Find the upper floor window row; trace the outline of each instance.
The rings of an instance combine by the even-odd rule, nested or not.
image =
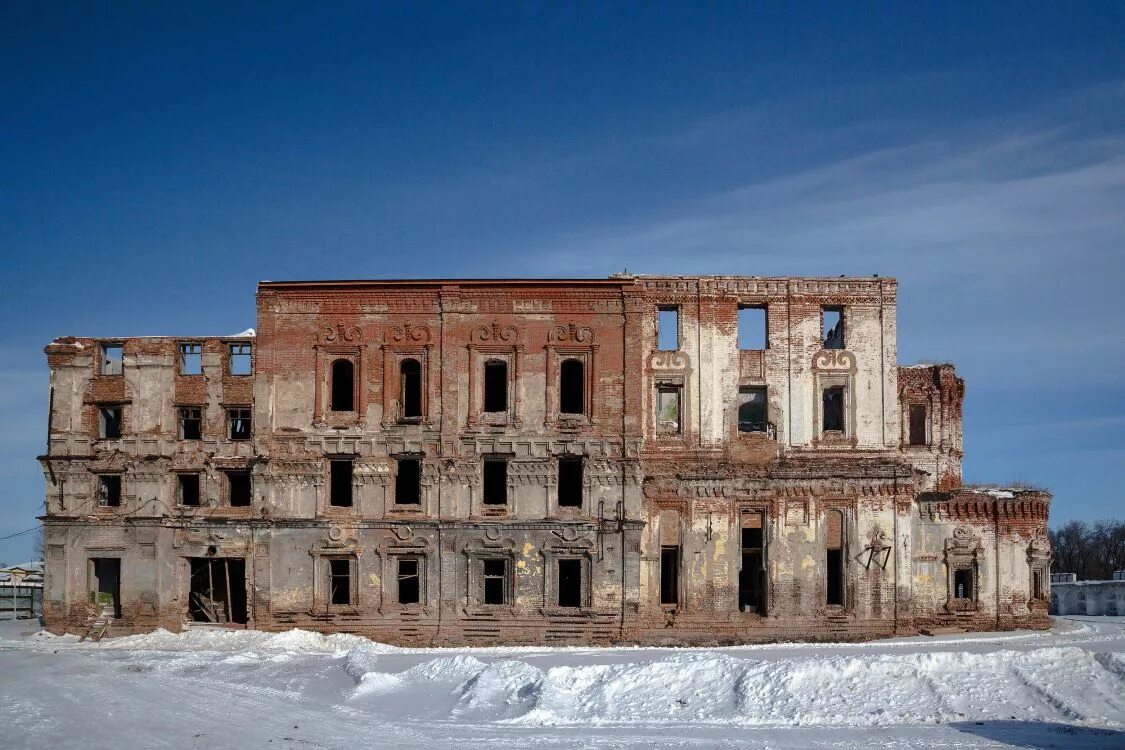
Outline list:
[[[738,350],[749,351],[761,351],[769,348],[768,305],[747,305],[738,307],[737,332]],[[663,351],[676,351],[682,347],[682,336],[679,307],[671,305],[658,305],[657,310],[656,330],[657,334],[657,349]],[[845,349],[845,319],[843,306],[822,306],[821,311],[821,333],[824,349]]]
[[[190,376],[203,374],[203,345],[198,342],[181,342],[178,346],[178,372],[182,375]],[[231,375],[251,375],[253,371],[252,350],[252,343],[228,343],[227,348],[227,372]]]

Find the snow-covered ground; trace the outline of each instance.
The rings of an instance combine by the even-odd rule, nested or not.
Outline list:
[[[585,648],[402,649],[346,635],[326,636],[300,631],[277,634],[201,629],[178,635],[165,632],[87,643],[37,632],[30,622],[0,623],[0,746],[15,748],[248,748],[439,747],[598,748],[825,747],[974,748],[978,747],[1125,748],[1125,618],[1056,618],[1053,631],[893,639],[864,644],[791,644],[713,649]]]

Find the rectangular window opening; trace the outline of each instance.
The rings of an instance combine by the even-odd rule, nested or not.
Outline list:
[[[500,413],[508,411],[508,365],[506,361],[498,359],[491,359],[484,363],[484,382],[483,407],[485,412],[494,413]]]
[[[557,563],[557,598],[558,606],[572,608],[581,607],[582,601],[582,561],[578,559],[559,559]]]
[[[184,440],[200,440],[202,433],[202,409],[199,407],[179,407],[179,424],[180,438]]]
[[[583,503],[583,459],[579,457],[563,457],[559,459],[558,472],[558,505],[562,507],[581,508]]]
[[[739,389],[738,423],[738,431],[746,433],[753,432],[764,433],[768,431],[767,408],[767,387],[754,387],[744,387]]]
[[[658,306],[657,311],[657,348],[662,351],[676,351],[680,349],[679,307],[674,306]]]
[[[743,350],[764,350],[768,348],[768,336],[766,308],[761,306],[748,306],[738,308],[738,349]]]
[[[399,558],[397,564],[397,576],[398,604],[418,604],[420,600],[420,566],[418,558]]]
[[[1038,600],[1044,598],[1043,593],[1043,572],[1037,568],[1032,574],[1032,599]]]
[[[396,505],[416,505],[421,503],[421,460],[416,458],[397,459],[397,468],[395,480],[395,492],[394,501]]]
[[[954,598],[971,600],[974,599],[973,580],[972,570],[968,569],[959,569],[954,571]]]
[[[508,561],[504,559],[489,559],[483,561],[483,599],[485,604],[492,605],[502,605],[506,603],[505,593]]]
[[[845,333],[844,308],[835,306],[827,306],[822,308],[822,319],[823,349],[845,349]]]
[[[250,440],[252,433],[252,412],[250,408],[233,408],[228,410],[228,436],[231,441],[239,441]]]
[[[919,405],[915,404],[910,406],[909,413],[909,444],[916,446],[923,446],[928,443],[926,435],[927,410],[925,405]]]
[[[178,492],[178,498],[179,504],[183,506],[196,507],[200,506],[200,478],[198,474],[177,474]]]
[[[680,546],[662,546],[661,551],[661,559],[660,600],[662,605],[675,605],[679,603],[679,572]]]
[[[844,589],[843,582],[843,549],[828,549],[827,554],[827,587],[826,604],[840,606],[844,605],[843,593]]]
[[[354,461],[349,459],[330,460],[330,490],[329,505],[336,507],[351,507],[353,500],[353,475]]]
[[[180,363],[180,374],[189,376],[202,374],[202,345],[198,343],[183,343],[179,345]]]
[[[122,432],[122,408],[118,406],[112,407],[99,407],[99,437],[105,439],[120,439]]]
[[[351,560],[346,558],[329,560],[330,590],[330,603],[334,605],[351,605]]]
[[[657,386],[657,431],[666,434],[679,434],[681,430],[681,388],[675,385],[661,384]]]
[[[226,471],[228,504],[232,507],[249,507],[251,503],[251,474],[247,471]]]
[[[121,475],[99,475],[98,498],[99,505],[105,507],[121,507]]]
[[[739,610],[743,612],[754,612],[765,616],[765,570],[763,536],[763,514],[759,512],[743,512],[741,518],[740,540],[741,550],[741,565],[739,573],[739,585],[738,602]]]
[[[483,505],[506,505],[508,501],[508,461],[504,458],[487,458],[483,464]]]
[[[232,375],[248,375],[252,374],[252,345],[248,343],[241,344],[229,344],[229,373]]]
[[[123,346],[120,344],[103,344],[101,347],[101,364],[100,371],[102,375],[121,375],[123,372]]]
[[[822,431],[845,433],[844,409],[845,395],[845,389],[840,385],[823,389],[822,400]]]

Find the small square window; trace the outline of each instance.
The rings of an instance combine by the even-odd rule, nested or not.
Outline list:
[[[178,409],[179,415],[179,428],[180,438],[184,440],[200,440],[202,435],[202,409],[199,407],[181,407]]]
[[[200,505],[200,478],[198,474],[179,474],[177,477],[178,500],[179,504],[183,506],[196,507]]]
[[[229,344],[229,373],[232,375],[248,375],[252,374],[252,345],[247,343]]]
[[[250,440],[252,435],[252,410],[247,407],[228,408],[228,438],[233,441],[241,441]]]
[[[675,351],[680,349],[679,308],[675,306],[658,306],[657,311],[657,348],[662,351]]]
[[[100,506],[107,507],[120,507],[121,503],[121,475],[100,475],[98,489],[98,502]]]
[[[228,502],[231,507],[247,507],[251,505],[252,491],[251,476],[248,471],[226,471]]]
[[[416,558],[399,558],[397,562],[397,578],[398,604],[418,604],[421,598],[420,583],[420,561]]]
[[[99,407],[99,437],[103,439],[120,439],[122,432],[122,407],[114,406],[116,407]]]
[[[101,362],[100,371],[102,375],[121,375],[123,371],[123,346],[120,344],[103,344],[101,347]]]
[[[766,308],[758,305],[738,308],[738,349],[743,350],[764,350],[768,348]]]
[[[202,374],[202,345],[198,343],[183,343],[179,345],[180,361],[180,374],[189,376]]]

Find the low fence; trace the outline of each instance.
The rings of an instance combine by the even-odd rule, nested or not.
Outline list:
[[[36,618],[42,615],[42,585],[20,585],[0,585],[0,620],[27,619]]]

